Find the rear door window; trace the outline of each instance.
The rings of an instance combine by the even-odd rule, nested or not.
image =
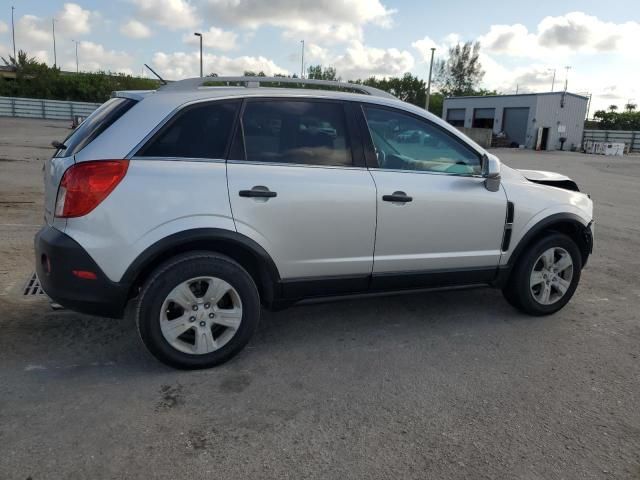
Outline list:
[[[304,101],[267,101],[247,101],[242,118],[246,160],[254,162],[264,162],[329,166],[352,166],[353,162],[347,127],[344,104],[336,102]]]
[[[55,157],[64,157],[71,156],[76,154],[95,139],[134,105],[138,102],[128,98],[111,98],[88,116],[62,143],[67,148],[61,148],[56,151]]]
[[[225,159],[233,124],[241,101],[223,101],[225,102],[204,103],[188,106],[178,113],[135,155],[139,157],[196,158]]]

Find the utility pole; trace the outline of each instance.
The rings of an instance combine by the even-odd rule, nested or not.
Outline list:
[[[519,91],[519,84],[517,84],[516,89],[516,90],[515,94],[518,95]]]
[[[202,79],[203,75],[203,37],[202,33],[196,32],[194,32],[194,35],[199,37],[200,43],[200,76]]]
[[[301,73],[300,77],[301,79],[304,78],[304,59],[305,41],[303,40],[301,40]]]
[[[73,40],[72,40],[75,44],[76,65],[76,73],[79,73],[79,68],[78,51],[78,47],[79,41]]]
[[[565,80],[565,86],[564,91],[566,92],[568,88],[568,78],[569,70],[573,67],[569,66],[565,66],[566,73]]]
[[[15,34],[14,17],[14,13],[15,7],[13,6],[11,7],[12,13],[12,35],[13,47],[14,59],[16,66],[18,61],[16,54]]]
[[[54,63],[54,69],[57,65],[56,44],[55,33],[55,18],[52,18],[52,23],[53,43]]]
[[[556,70],[555,68],[553,69],[547,69],[547,71],[552,72],[553,72],[552,81],[551,92],[555,91],[554,90],[555,80],[556,74]]]
[[[432,73],[434,58],[434,53],[436,49],[433,46],[431,49],[431,55],[429,72],[427,90],[426,95],[425,110],[427,111],[429,110],[430,100],[430,94],[432,79]]]

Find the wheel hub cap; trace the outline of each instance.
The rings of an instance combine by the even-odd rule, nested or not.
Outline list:
[[[573,278],[573,262],[570,254],[564,249],[560,247],[553,247],[543,252],[534,264],[530,277],[530,290],[535,301],[543,305],[550,305],[555,303],[564,297],[570,286]]]
[[[195,277],[179,284],[169,293],[164,301],[160,315],[160,325],[164,339],[174,348],[184,353],[200,355],[210,353],[219,349],[228,343],[238,330],[242,319],[242,304],[238,293],[228,282],[216,277]]]

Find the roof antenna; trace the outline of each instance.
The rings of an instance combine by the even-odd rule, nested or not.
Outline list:
[[[162,84],[167,85],[168,83],[157,73],[149,66],[145,63],[144,66],[152,72],[162,83]]]

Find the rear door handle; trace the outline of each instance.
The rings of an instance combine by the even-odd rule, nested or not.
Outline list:
[[[258,198],[272,198],[277,196],[277,192],[271,191],[265,186],[255,186],[250,190],[239,190],[239,197]]]
[[[408,196],[405,192],[399,191],[397,191],[390,195],[383,195],[382,199],[385,201],[391,202],[402,203],[410,202],[414,199],[410,196]]]

